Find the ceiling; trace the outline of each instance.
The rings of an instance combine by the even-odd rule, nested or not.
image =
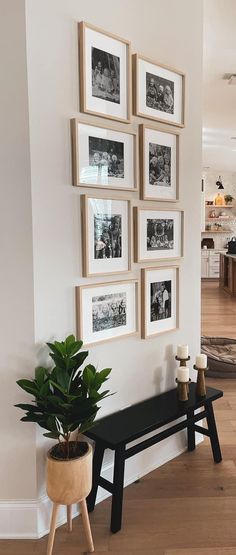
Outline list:
[[[226,73],[232,74],[236,74],[236,0],[204,0],[204,20],[203,73],[203,167],[208,167],[220,170],[236,171],[236,138],[232,141],[231,137],[236,137],[236,89],[236,85],[229,85],[227,80],[223,78]]]

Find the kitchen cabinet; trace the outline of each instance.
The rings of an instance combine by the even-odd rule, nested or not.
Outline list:
[[[226,252],[224,251],[212,250],[208,249],[210,250],[202,250],[201,255],[201,277],[204,279],[218,279],[220,276],[220,256],[221,252]]]
[[[219,286],[232,296],[236,296],[236,256],[234,255],[221,254],[220,259],[220,275]]]

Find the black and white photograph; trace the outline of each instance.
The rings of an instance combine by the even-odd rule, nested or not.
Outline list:
[[[151,209],[146,207],[142,208],[134,207],[134,217],[137,233],[135,236],[135,262],[140,263],[147,261],[155,261],[179,258],[183,256],[183,211],[179,210],[161,210],[153,208]]]
[[[91,168],[95,167],[97,172],[98,177],[104,178],[104,177],[124,179],[124,143],[116,141],[105,139],[100,137],[88,136],[89,144],[89,164]]]
[[[134,109],[135,115],[166,123],[180,127],[184,127],[185,123],[184,120],[185,116],[184,103],[185,76],[183,72],[137,54],[134,54],[135,93],[136,96]]]
[[[139,142],[136,130],[123,131],[108,124],[96,124],[96,126],[89,122],[83,122],[78,119],[71,119],[72,143],[72,151],[73,185],[79,186],[108,189],[117,189],[131,191],[136,191],[138,188],[138,152]]]
[[[91,51],[92,61],[92,95],[96,97],[101,98],[108,101],[116,103],[120,103],[120,58],[114,55],[104,51],[97,48],[92,47]]]
[[[174,219],[151,219],[147,218],[147,249],[148,251],[170,250],[174,248]]]
[[[146,75],[146,106],[154,109],[172,114],[174,113],[174,82],[164,78],[147,72]]]
[[[166,281],[156,282],[150,283],[150,304],[151,302],[150,311],[150,318],[151,322],[166,319],[171,317],[171,280]]]
[[[179,325],[179,267],[172,266],[168,267],[162,266],[158,268],[153,267],[141,269],[142,303],[142,338],[144,339],[155,336],[161,333],[177,329]]]
[[[117,293],[100,296],[96,296],[92,298],[92,308],[93,328],[93,332],[97,332],[126,325],[126,292]]]
[[[160,145],[153,143],[149,143],[149,185],[171,187],[171,147],[169,146]]]
[[[122,216],[119,214],[112,215],[108,214],[101,214],[97,213],[94,217],[94,259],[103,259],[118,258],[122,257]]]
[[[142,124],[140,127],[140,137],[141,167],[141,196],[143,200],[174,201],[179,199],[179,131],[163,131],[151,126]]]
[[[139,326],[139,310],[138,306],[139,300],[139,280],[124,280],[120,281],[106,282],[101,283],[84,285],[76,287],[76,313],[77,331],[78,335],[83,341],[87,345],[110,340],[124,336],[137,333]]]
[[[80,83],[80,111],[85,113],[97,115],[110,119],[128,123],[131,118],[131,45],[129,40],[110,33],[108,30],[103,30],[82,21],[79,24],[79,50],[80,56],[79,61]]]
[[[87,195],[82,195],[81,203],[82,207],[82,243],[83,265],[83,273],[84,277],[95,275],[126,273],[131,270],[131,209],[130,200],[107,197],[94,197]]]

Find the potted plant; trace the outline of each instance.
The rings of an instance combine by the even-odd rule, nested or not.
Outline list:
[[[81,351],[83,341],[76,341],[74,336],[70,335],[62,342],[46,343],[50,350],[50,356],[54,363],[52,368],[38,367],[35,371],[35,378],[31,380],[27,379],[21,379],[16,382],[22,389],[34,397],[33,404],[20,403],[15,406],[27,412],[20,420],[24,422],[35,422],[46,431],[43,436],[57,440],[57,444],[50,449],[47,455],[47,492],[54,505],[55,512],[59,504],[70,506],[74,503],[85,499],[90,491],[92,483],[92,448],[86,441],[80,441],[80,435],[91,427],[99,409],[98,404],[101,400],[108,396],[109,390],[100,392],[100,388],[107,379],[111,371],[108,367],[99,372],[93,365],[87,364],[82,371],[81,368],[88,355],[88,351]],[[53,541],[55,531],[56,513],[52,517],[54,530],[51,540]],[[73,436],[78,429],[78,436],[75,440]],[[87,516],[82,514],[86,523]],[[90,550],[94,547],[90,541]],[[82,509],[87,510],[84,503]]]
[[[232,203],[234,199],[234,197],[233,197],[229,194],[226,194],[224,197],[226,206],[227,205],[232,204]]]

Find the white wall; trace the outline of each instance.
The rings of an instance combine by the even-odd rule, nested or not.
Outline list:
[[[71,153],[69,119],[79,114],[77,21],[87,21],[131,40],[133,50],[183,70],[187,73],[186,106],[186,129],[181,131],[180,154],[180,207],[185,210],[185,255],[181,265],[180,294],[180,330],[144,342],[138,337],[127,338],[90,348],[90,360],[100,367],[109,365],[113,368],[109,386],[117,394],[104,402],[100,414],[106,414],[170,388],[175,385],[175,347],[179,342],[189,343],[192,360],[199,349],[200,339],[200,194],[201,172],[201,90],[202,68],[202,2],[193,0],[171,0],[166,4],[159,0],[109,2],[108,0],[79,2],[75,0],[26,0],[27,52],[32,193],[34,280],[35,338],[38,362],[46,362],[46,351],[42,346],[45,341],[55,338],[64,338],[66,334],[75,331],[75,314],[74,287],[79,284],[100,281],[81,278],[80,190],[71,186]],[[131,481],[179,453],[185,448],[185,433],[168,440],[160,446],[152,448],[127,462],[126,482]],[[30,533],[41,534],[48,526],[44,479],[44,461],[48,443],[37,431],[37,487],[39,499],[39,529]],[[133,270],[129,277],[140,277],[140,265],[133,265]],[[107,461],[107,476],[111,472],[109,455]],[[133,199],[138,203],[138,194]],[[137,126],[138,118],[132,124]],[[19,355],[22,360],[22,349]]]
[[[25,395],[16,384],[17,379],[31,375],[35,365],[34,330],[33,267],[31,199],[29,141],[26,59],[26,46],[24,4],[23,0],[2,0],[0,7],[0,58],[1,76],[0,99],[0,183],[0,247],[1,259],[0,282],[0,319],[1,341],[0,374],[0,433],[1,443],[0,466],[0,531],[8,536],[13,532],[19,531],[13,508],[22,500],[29,501],[36,498],[36,462],[35,443],[36,437],[34,425],[25,426],[19,420],[23,413],[12,405],[25,399]],[[34,525],[33,520],[26,509],[25,516],[29,519],[28,525]],[[11,510],[11,520],[8,518]]]

